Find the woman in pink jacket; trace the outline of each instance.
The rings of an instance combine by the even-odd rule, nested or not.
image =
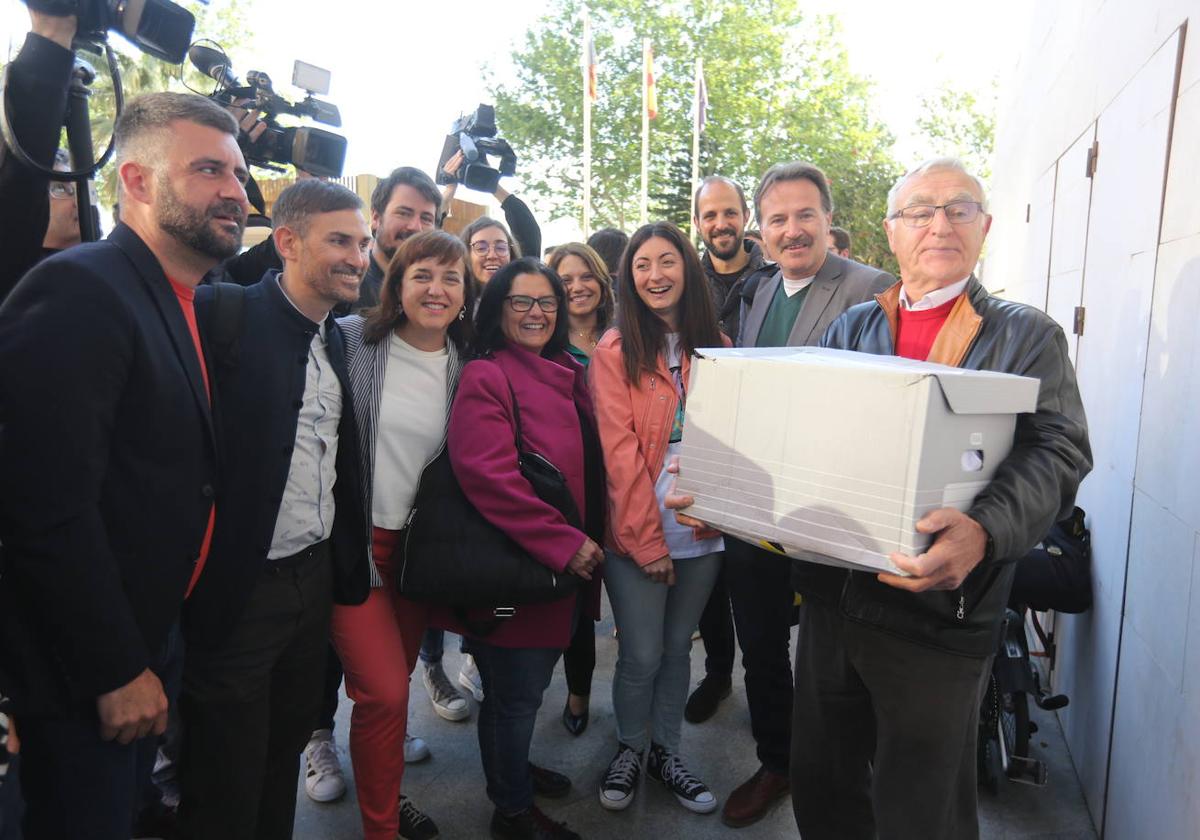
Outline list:
[[[488,795],[495,806],[490,835],[498,840],[576,840],[580,835],[549,819],[533,803],[534,792],[554,797],[570,793],[568,778],[530,764],[529,753],[536,715],[557,660],[570,641],[574,623],[598,618],[601,551],[604,509],[603,463],[584,371],[567,353],[566,295],[562,282],[555,273],[532,257],[507,263],[486,284],[475,319],[479,357],[464,367],[451,413],[447,439],[451,463],[465,496],[483,516],[539,562],[559,572],[569,571],[591,582],[579,595],[548,603],[517,607],[515,615],[486,636],[467,635],[483,683],[484,697],[478,716],[479,742]],[[563,475],[585,524],[582,531],[570,525],[557,509],[540,499],[518,468],[515,413],[519,412],[523,449],[548,459]]]
[[[613,698],[619,744],[599,790],[602,807],[620,811],[632,803],[647,748],[646,773],[663,784],[690,812],[709,813],[718,806],[714,795],[686,767],[679,753],[681,726],[689,679],[691,638],[717,576],[723,544],[719,534],[699,533],[676,522],[673,511],[664,508],[663,499],[672,482],[664,467],[681,441],[691,356],[699,348],[729,344],[719,330],[705,275],[695,249],[678,228],[666,222],[643,226],[631,238],[620,264],[618,329],[607,332],[593,354],[590,371],[607,474],[609,518],[605,580],[620,635]]]

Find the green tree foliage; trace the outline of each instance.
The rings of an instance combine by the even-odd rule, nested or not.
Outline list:
[[[868,83],[851,72],[835,18],[801,12],[798,0],[669,0],[650,9],[642,0],[596,0],[588,5],[598,63],[599,101],[593,107],[592,217],[596,227],[611,224],[628,230],[637,224],[640,181],[641,84],[641,38],[653,39],[658,92],[658,116],[651,124],[650,196],[652,216],[687,225],[690,207],[691,135],[694,60],[703,57],[709,100],[708,123],[701,143],[701,175],[720,173],[740,181],[749,193],[769,164],[802,158],[818,164],[830,177],[835,203],[835,222],[851,230],[857,257],[874,264],[893,266],[879,221],[885,215],[886,191],[900,170],[890,153],[894,137],[871,116]],[[579,66],[582,33],[580,0],[550,0],[546,14],[532,25],[512,59],[515,81],[493,85],[500,128],[522,157],[526,187],[555,217],[578,216],[582,193],[582,78]]]
[[[996,92],[994,82],[991,89],[978,95],[968,91],[961,91],[945,85],[922,98],[921,116],[917,120],[918,127],[939,155],[953,155],[962,159],[969,169],[986,182],[990,182],[994,140],[996,101]]]

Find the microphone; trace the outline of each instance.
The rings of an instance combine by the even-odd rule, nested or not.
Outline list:
[[[231,71],[231,61],[222,51],[195,43],[188,51],[188,57],[193,65],[203,74],[213,79],[219,84],[226,87],[239,87],[238,81]]]

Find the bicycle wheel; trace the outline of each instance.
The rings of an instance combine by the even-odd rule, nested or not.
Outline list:
[[[1027,695],[1023,692],[1005,693],[1000,696],[1000,722],[1007,754],[1029,758],[1029,747],[1031,730]]]

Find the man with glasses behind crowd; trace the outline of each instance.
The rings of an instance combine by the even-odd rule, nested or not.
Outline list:
[[[792,585],[804,596],[797,651],[791,782],[796,822],[805,840],[911,837],[926,840],[969,840],[977,837],[976,742],[980,699],[1013,579],[1014,563],[1057,521],[1071,514],[1076,488],[1092,466],[1086,421],[1062,329],[1040,310],[992,297],[972,274],[990,225],[982,184],[955,159],[928,160],[902,177],[890,191],[885,229],[902,279],[875,299],[849,310],[822,336],[822,346],[1022,375],[1040,380],[1036,412],[1018,415],[1013,449],[965,513],[948,507],[928,513],[916,527],[936,537],[929,550],[917,557],[891,554],[892,563],[911,576],[857,572],[797,560],[793,565]]]

